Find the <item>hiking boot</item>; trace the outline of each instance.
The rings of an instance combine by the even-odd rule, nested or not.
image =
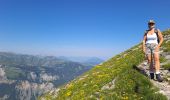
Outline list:
[[[150,73],[150,79],[154,79],[154,73]]]
[[[156,74],[156,79],[160,82],[164,81],[163,80],[160,74]]]

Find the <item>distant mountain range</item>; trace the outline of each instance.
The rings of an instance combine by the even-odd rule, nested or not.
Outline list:
[[[68,58],[49,56],[39,56],[27,55],[19,54],[4,52],[0,52],[0,100],[36,100],[37,96],[38,96],[45,93],[50,90],[54,89],[54,88],[59,86],[65,84],[76,77],[87,71],[93,67],[93,65],[100,64],[99,59],[95,58],[94,61],[93,61],[89,59],[83,60],[79,59],[75,60]],[[83,62],[78,62],[81,61]]]
[[[94,66],[103,62],[104,62],[104,60],[97,57],[80,57],[82,56],[77,57],[73,57],[59,56],[61,57],[57,57],[64,60],[69,60],[74,62],[78,62],[82,64],[87,65]]]

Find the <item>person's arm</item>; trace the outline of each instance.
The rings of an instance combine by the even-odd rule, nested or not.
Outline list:
[[[143,52],[145,52],[145,48],[146,38],[146,33],[144,33],[143,41],[143,45],[142,46]]]
[[[160,41],[158,45],[159,48],[162,44],[164,39],[163,40],[163,36],[160,30],[158,30],[158,37]]]

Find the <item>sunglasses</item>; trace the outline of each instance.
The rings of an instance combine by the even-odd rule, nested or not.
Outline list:
[[[154,25],[154,23],[148,23],[148,25]]]

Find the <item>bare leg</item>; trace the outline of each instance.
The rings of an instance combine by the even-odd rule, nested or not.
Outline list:
[[[158,52],[155,52],[154,55],[155,66],[156,72],[156,79],[160,82],[164,81],[163,80],[163,79],[160,74],[160,67],[159,54]]]
[[[160,67],[159,54],[160,53],[156,52],[154,54],[154,58],[155,66],[156,74],[160,73]]]
[[[152,60],[153,61],[152,59],[151,61],[151,54],[148,54],[147,57],[148,62],[149,66],[149,69],[150,73],[154,73],[154,68]]]

